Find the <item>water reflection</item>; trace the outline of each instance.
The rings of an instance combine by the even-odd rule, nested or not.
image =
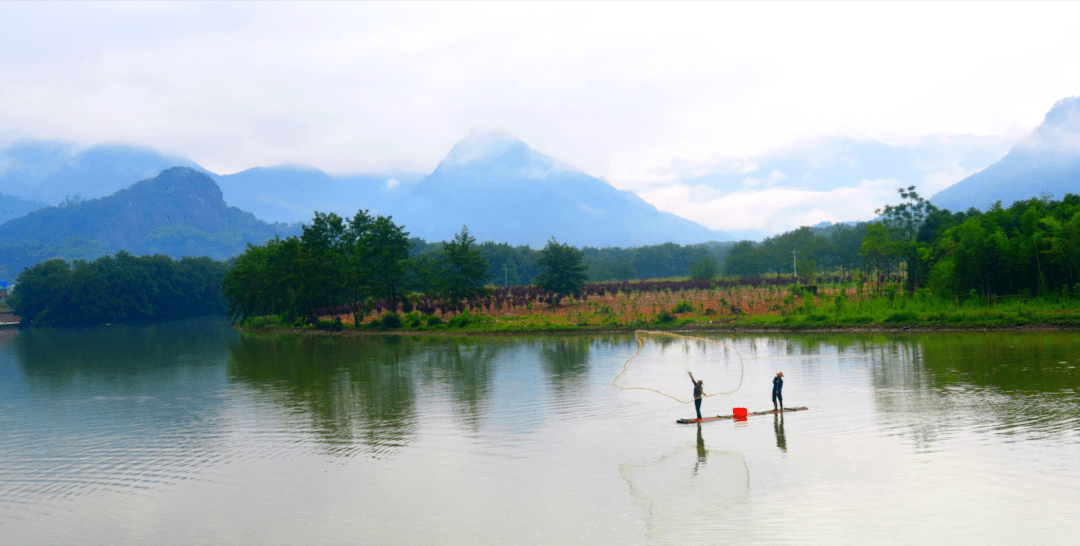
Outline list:
[[[61,387],[67,383],[84,381],[89,377],[108,382],[112,387],[150,388],[154,385],[135,385],[124,381],[149,372],[171,373],[191,365],[211,365],[227,354],[227,347],[238,339],[238,335],[221,318],[210,317],[146,325],[51,329],[24,329],[10,340],[10,347],[26,380],[41,386]]]
[[[414,351],[414,345],[394,337],[376,337],[359,340],[333,336],[244,333],[232,348],[228,368],[229,380],[253,387],[266,400],[289,410],[302,419],[301,428],[312,431],[320,438],[327,453],[350,456],[359,450],[377,456],[392,453],[413,441],[416,418],[415,384],[409,363]]]
[[[699,424],[697,444],[684,446],[653,460],[622,464],[618,468],[620,474],[627,483],[632,501],[645,513],[646,533],[652,543],[683,544],[714,541],[722,535],[721,529],[732,526],[749,515],[750,487],[749,468],[743,455],[737,452],[708,450],[705,446]]]
[[[784,420],[783,413],[774,414],[774,431],[776,438],[776,445],[781,451],[786,453],[787,447],[786,439],[784,429]]]

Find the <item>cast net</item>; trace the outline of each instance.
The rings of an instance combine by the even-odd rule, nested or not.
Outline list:
[[[720,340],[664,332],[639,330],[635,332],[638,351],[625,363],[622,371],[612,384],[618,388],[652,391],[687,404],[694,400],[694,386],[688,374],[692,373],[695,380],[703,380],[704,396],[711,396],[732,394],[740,388],[743,380],[744,366],[738,351],[730,344]]]

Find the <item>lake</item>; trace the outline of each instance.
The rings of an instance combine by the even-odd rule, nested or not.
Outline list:
[[[637,348],[633,335],[483,337],[327,336],[237,332],[221,320],[205,319],[153,325],[0,332],[0,536],[5,544],[688,544],[1072,544],[1080,534],[1076,508],[1080,499],[1080,334],[1038,332],[707,336],[736,348],[743,364],[743,386],[732,395],[705,398],[703,414],[730,414],[733,407],[770,410],[771,378],[783,370],[785,405],[809,410],[692,425],[675,424],[695,408],[655,393],[611,386]]]

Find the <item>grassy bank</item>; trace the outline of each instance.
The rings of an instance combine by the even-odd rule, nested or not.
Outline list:
[[[460,312],[426,314],[414,311],[363,317],[355,327],[353,315],[324,316],[315,326],[284,322],[280,317],[255,317],[239,326],[258,329],[300,329],[334,331],[399,332],[474,332],[478,333],[624,331],[640,329],[763,330],[856,329],[1008,329],[1022,327],[1080,328],[1080,297],[1074,294],[1055,294],[1039,297],[984,298],[973,294],[965,298],[942,299],[922,290],[908,295],[894,285],[885,286],[832,284],[808,287],[740,286],[705,289],[646,291],[627,289],[555,301],[478,302]]]

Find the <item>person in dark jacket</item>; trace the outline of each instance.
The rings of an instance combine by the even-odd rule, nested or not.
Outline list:
[[[774,411],[783,411],[782,393],[783,381],[783,373],[778,371],[773,380],[772,401],[774,405]],[[779,409],[776,407],[779,401]]]
[[[695,381],[693,377],[692,372],[688,372],[691,379],[694,385],[694,398],[698,421],[703,418],[700,411],[703,395],[703,381]]]

